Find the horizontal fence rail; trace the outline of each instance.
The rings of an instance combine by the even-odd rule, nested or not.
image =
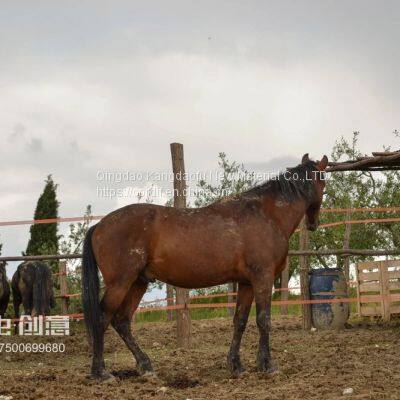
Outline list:
[[[45,224],[65,222],[73,222],[86,221],[99,220],[103,218],[104,216],[85,216],[81,217],[75,217],[53,218],[49,219],[27,220],[5,221],[0,221],[0,226],[7,226],[24,225],[41,224]]]
[[[19,256],[14,256],[0,257],[0,261],[30,261],[51,260],[59,260],[78,259],[82,258],[82,254],[66,254],[62,255],[41,255]]]
[[[383,256],[387,255],[389,256],[400,255],[400,249],[383,250],[381,249],[374,250],[368,249],[334,249],[332,250],[292,250],[288,252],[288,256]],[[0,261],[25,261],[48,260],[59,260],[78,259],[82,258],[82,254],[65,254],[61,255],[43,255],[21,256],[8,256],[0,257]]]
[[[51,219],[26,220],[0,221],[0,226],[14,226],[21,225],[44,224],[68,222],[95,221],[102,219],[105,215],[97,215],[95,216],[86,216],[70,217],[50,218]],[[364,213],[368,212],[373,213],[395,213],[400,212],[400,207],[368,207],[366,208],[335,208],[321,209],[320,213],[348,213],[346,212],[355,213]],[[347,223],[358,223],[377,222],[396,222],[400,219],[392,218],[381,219],[380,219],[345,221],[339,221],[338,224]],[[321,227],[325,227],[322,224]]]

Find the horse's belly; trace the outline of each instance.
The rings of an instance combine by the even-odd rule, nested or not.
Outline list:
[[[242,251],[240,243],[236,240],[221,240],[221,238],[209,236],[205,237],[198,236],[196,240],[184,240],[178,241],[171,238],[162,242],[155,251],[145,272],[147,276],[167,283],[175,286],[187,288],[198,288],[212,286],[236,280],[240,278],[240,274],[242,261]]]
[[[210,264],[206,266],[189,264],[189,261],[188,264],[184,266],[176,268],[171,268],[169,264],[158,263],[152,264],[146,269],[145,274],[147,276],[151,279],[156,279],[171,285],[186,288],[201,288],[213,286],[229,282],[238,280],[239,278],[235,268],[231,267],[222,269]]]

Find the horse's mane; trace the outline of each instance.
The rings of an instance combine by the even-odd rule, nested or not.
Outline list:
[[[237,201],[250,199],[254,199],[254,197],[263,196],[267,194],[276,195],[281,195],[286,202],[293,202],[300,198],[303,198],[309,202],[313,202],[316,194],[314,184],[311,179],[314,171],[317,171],[316,162],[310,160],[310,161],[292,168],[287,168],[287,170],[272,178],[250,189],[239,194],[233,194],[222,198],[213,203],[224,203],[232,201]]]
[[[314,171],[317,171],[316,162],[310,160],[310,161],[292,168],[287,168],[287,170],[261,184],[258,185],[242,193],[241,196],[246,197],[251,197],[255,195],[275,194],[282,195],[285,201],[292,202],[300,198],[303,198],[311,203],[315,198],[315,187],[312,179]]]

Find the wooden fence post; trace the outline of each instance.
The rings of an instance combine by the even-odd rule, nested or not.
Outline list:
[[[174,290],[172,285],[167,284],[166,286],[166,290],[167,304],[168,307],[174,305]],[[167,319],[168,321],[172,321],[173,319],[173,310],[169,309],[167,311]]]
[[[67,277],[67,270],[66,261],[60,261],[59,264],[59,283],[60,287],[61,305],[61,314],[64,315],[68,314],[68,299],[67,294],[68,296]]]
[[[379,263],[380,281],[382,301],[381,304],[382,311],[382,315],[384,322],[390,322],[391,317],[390,308],[390,299],[389,278],[388,269],[389,263],[386,261],[380,261]]]
[[[285,266],[285,267],[281,274],[281,296],[280,296],[282,301],[287,301],[289,297],[289,292],[288,288],[289,284],[289,257],[286,257]],[[283,304],[282,306],[281,304],[281,315],[288,315],[288,306],[287,304]]]
[[[233,282],[228,284],[228,293],[236,293],[237,291],[237,286],[238,286],[236,282]],[[227,299],[228,303],[234,303],[237,296],[228,294],[228,295]],[[228,314],[231,316],[233,316],[235,311],[235,308],[231,307],[228,307]]]
[[[310,300],[309,283],[309,263],[308,256],[299,256],[300,277],[301,297],[302,300]],[[300,229],[299,250],[308,250],[309,242],[309,235],[306,226],[305,219],[304,217],[300,225]],[[302,322],[304,330],[310,330],[312,326],[311,308],[311,304],[302,304]]]
[[[172,161],[172,166],[174,177],[174,207],[181,208],[186,208],[186,190],[185,173],[184,158],[183,145],[178,143],[171,143],[170,145]],[[188,306],[189,302],[189,290],[180,288],[176,288],[176,304],[184,307],[177,310],[177,341],[179,347],[189,347],[190,343],[191,322],[190,318],[190,314]]]
[[[357,285],[356,290],[357,288],[357,309],[358,317],[361,318],[361,303],[360,298],[361,294],[360,291],[360,287],[361,281],[359,277],[359,265],[361,264],[356,263],[355,266],[356,279]]]
[[[343,243],[343,249],[348,251],[350,244],[351,226],[352,225],[348,223],[346,224],[345,225],[345,229]],[[344,273],[347,283],[347,285],[350,280],[350,260],[349,256],[344,256],[343,263]],[[346,216],[345,219],[346,221],[350,221],[351,217],[351,213],[349,208],[346,212]]]

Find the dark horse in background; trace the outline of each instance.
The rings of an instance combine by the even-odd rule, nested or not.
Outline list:
[[[10,296],[10,286],[7,279],[5,265],[6,267],[6,262],[0,262],[0,317],[4,317],[5,313],[7,309]]]
[[[22,302],[24,310],[26,315],[36,316],[43,315],[49,315],[50,311],[55,305],[55,301],[53,289],[52,273],[49,267],[44,263],[40,261],[29,261],[21,263],[14,274],[11,282],[13,297],[13,302],[15,314],[15,318],[19,318],[19,309]]]
[[[325,182],[323,173],[329,161],[325,155],[320,162],[311,161],[306,153],[299,165],[266,182],[230,199],[197,209],[179,209],[148,204],[130,205],[110,213],[97,224],[90,228],[85,239],[83,255],[83,303],[85,319],[93,347],[92,376],[102,379],[113,377],[105,371],[103,355],[104,333],[110,323],[134,355],[140,373],[152,372],[152,366],[149,358],[136,343],[131,331],[132,316],[147,288],[149,281],[158,280],[182,288],[201,288],[232,282],[238,282],[237,304],[234,319],[234,333],[228,357],[228,367],[233,375],[239,375],[243,370],[239,355],[240,342],[246,326],[253,299],[256,305],[256,320],[259,331],[259,343],[257,366],[259,371],[270,373],[276,369],[270,354],[269,342],[271,297],[275,276],[283,270],[288,252],[289,239],[305,215],[308,230],[317,229]],[[100,303],[98,267],[101,271],[105,284],[105,293]]]

